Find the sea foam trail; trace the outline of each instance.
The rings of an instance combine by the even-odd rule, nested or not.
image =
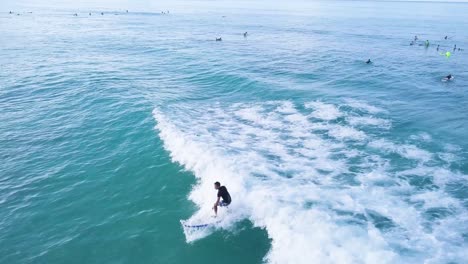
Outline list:
[[[189,197],[200,209],[191,219],[208,214],[215,196],[212,182],[219,181],[227,186],[234,198],[228,215],[219,226],[228,229],[238,220],[248,218],[257,226],[265,228],[272,240],[271,250],[265,258],[270,263],[343,263],[416,263],[466,262],[468,258],[462,231],[467,229],[467,213],[461,202],[444,191],[451,178],[466,184],[467,176],[449,170],[449,163],[443,160],[436,160],[434,155],[410,142],[393,142],[389,139],[379,138],[379,131],[373,132],[376,125],[386,124],[379,129],[390,129],[390,122],[384,115],[385,111],[362,102],[350,101],[342,106],[313,101],[300,107],[286,101],[249,104],[220,105],[193,108],[180,106],[164,110],[155,109],[153,113],[157,123],[156,128],[173,160],[194,173],[198,180]],[[210,234],[212,229],[186,235],[187,241],[191,242]],[[379,122],[359,121],[374,118]],[[405,162],[402,168],[395,166],[400,162]],[[366,126],[373,127],[366,134]]]

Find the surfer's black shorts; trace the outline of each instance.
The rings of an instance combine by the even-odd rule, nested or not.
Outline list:
[[[228,203],[223,200],[222,199],[219,203],[219,206],[222,207],[228,206],[230,203],[231,202]]]

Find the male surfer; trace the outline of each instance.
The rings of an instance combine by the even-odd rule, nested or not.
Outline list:
[[[225,186],[221,186],[220,182],[215,182],[214,184],[214,188],[219,191],[218,192],[217,195],[217,199],[213,207],[214,213],[215,211],[215,217],[217,214],[217,207],[220,206],[228,206],[231,202],[231,197]],[[220,198],[222,198],[222,199],[220,202]]]
[[[453,76],[450,74],[444,78],[445,80],[449,81],[453,79]]]

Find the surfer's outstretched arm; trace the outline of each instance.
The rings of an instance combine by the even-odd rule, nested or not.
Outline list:
[[[220,197],[217,197],[217,199],[212,209],[214,210],[215,214],[216,216],[217,214],[217,206],[219,205]]]

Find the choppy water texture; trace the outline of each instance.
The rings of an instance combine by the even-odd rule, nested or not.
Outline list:
[[[213,263],[220,259],[225,263],[467,263],[468,211],[468,106],[468,4],[373,2],[318,2],[301,10],[265,11],[242,9],[217,9],[209,12],[133,13],[106,12],[104,16],[82,12],[75,17],[72,12],[39,10],[14,16],[4,11],[0,16],[0,263]],[[234,200],[229,212],[218,227],[185,234],[178,220],[195,218],[209,211],[216,195],[211,184],[217,179],[227,186]],[[462,48],[447,59],[440,54],[456,46]],[[453,82],[441,82],[442,77],[450,73],[456,77]],[[415,34],[420,38],[416,45],[409,45]],[[427,38],[431,44],[427,49],[422,44]],[[374,62],[368,65],[363,62],[369,58]],[[219,35],[224,41],[213,41]]]

